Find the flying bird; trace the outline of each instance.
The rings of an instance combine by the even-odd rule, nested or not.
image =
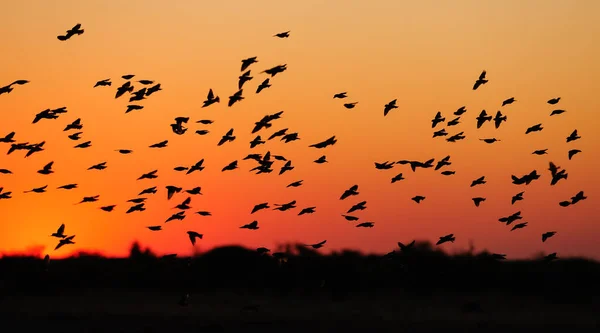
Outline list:
[[[201,239],[203,238],[203,234],[201,234],[195,231],[187,231],[188,236],[192,245],[195,245],[196,241],[196,239]]]
[[[487,83],[488,81],[486,78],[486,74],[487,74],[485,70],[483,70],[482,73],[481,73],[473,86],[473,90],[477,90],[480,86]]]
[[[397,100],[398,99],[395,99],[391,101],[384,106],[384,116],[388,116],[386,115],[392,110],[398,108],[397,104],[396,106]]]
[[[242,72],[246,70],[250,65],[258,62],[257,58],[255,55],[254,57],[250,57],[242,60],[241,70]]]
[[[65,35],[59,35],[58,34],[57,39],[61,41],[65,41],[69,39],[73,36],[76,35],[80,35],[84,33],[84,29],[81,29],[81,24],[78,23],[72,28],[68,30],[67,30]]]
[[[284,31],[286,32],[281,32],[274,35],[273,36],[273,37],[284,38],[288,38],[290,34],[290,31]]]
[[[12,92],[14,84],[15,85],[23,85],[29,83],[29,81],[27,80],[18,80],[14,81],[8,85],[1,87],[0,88],[0,95],[4,94],[5,93],[9,94],[8,93]]]

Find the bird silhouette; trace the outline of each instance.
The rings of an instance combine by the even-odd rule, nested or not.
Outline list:
[[[561,97],[556,97],[558,98],[553,98],[547,101],[548,104],[553,105],[557,104],[560,101]]]
[[[576,130],[575,130],[567,137],[566,142],[568,143],[577,140],[581,138],[582,137],[578,135],[578,131]]]
[[[480,86],[487,83],[488,81],[486,78],[486,74],[487,74],[485,70],[483,70],[476,81],[473,86],[473,90],[477,90]]]
[[[340,200],[343,200],[349,197],[350,196],[354,196],[359,194],[358,190],[359,186],[357,185],[353,185],[348,189],[343,192],[340,198]]]
[[[502,114],[501,111],[497,111],[497,112],[493,120],[494,120],[495,127],[497,130],[500,126],[502,122],[506,122],[507,120],[507,116]]]
[[[445,117],[442,116],[441,112],[438,111],[435,116],[432,120],[432,128],[434,128],[440,123],[445,121]]]
[[[486,198],[482,197],[476,197],[471,199],[473,200],[473,201],[476,207],[479,207],[482,202],[486,200]]]
[[[306,214],[310,214],[315,213],[315,211],[316,207],[306,207],[308,208],[304,208],[297,214],[300,216]]]
[[[70,235],[72,236],[68,236],[59,240],[59,242],[56,246],[54,250],[58,250],[60,248],[65,245],[71,244],[75,244],[75,242],[73,242],[73,237],[74,239],[75,235]]]
[[[50,235],[53,237],[62,238],[66,238],[66,235],[64,233],[65,229],[65,225],[64,223],[60,225],[61,226],[57,229],[58,230]]]
[[[203,238],[203,234],[201,234],[195,231],[187,231],[188,236],[192,245],[195,245],[196,241],[196,239],[201,239]]]
[[[513,205],[518,201],[523,200],[523,198],[524,192],[519,192],[511,198],[511,204]]]
[[[233,135],[234,129],[232,128],[223,136],[222,137],[217,145],[220,146],[227,142],[231,142],[235,140],[236,137]]]
[[[552,232],[546,232],[542,234],[542,242],[544,242],[549,238],[555,235],[557,233],[554,231],[550,231]]]
[[[514,97],[512,97],[507,99],[502,102],[502,106],[508,105],[514,103],[516,101]]]
[[[74,26],[71,29],[67,30],[65,35],[59,35],[58,34],[57,39],[61,41],[65,41],[69,39],[73,36],[76,35],[80,35],[84,33],[84,29],[81,29],[81,23],[80,25],[79,23]]]
[[[261,92],[263,90],[267,88],[271,87],[270,80],[271,79],[267,78],[262,82],[261,82],[257,88],[256,93],[257,94]]]
[[[528,134],[534,132],[538,132],[542,130],[543,129],[542,124],[537,124],[535,125],[530,127],[526,130],[525,134]]]
[[[259,222],[255,220],[251,222],[240,227],[241,229],[258,230],[259,228],[258,223]]]
[[[220,98],[214,94],[212,89],[209,89],[206,99],[203,103],[203,104],[202,108],[207,107],[213,104],[218,103],[220,102]]]
[[[312,147],[320,149],[326,148],[327,146],[334,145],[337,141],[335,136],[332,136],[324,141],[314,144],[313,144],[308,147]]]
[[[316,249],[322,248],[327,241],[328,240],[324,240],[318,243],[306,245],[305,246],[313,247],[311,248]]]
[[[274,35],[273,37],[284,38],[288,38],[290,33],[290,31],[285,31],[287,32],[281,32]]]
[[[492,121],[493,117],[492,116],[487,114],[486,110],[482,110],[479,116],[476,118],[477,122],[477,126],[478,130],[484,123],[488,121]]]
[[[397,100],[398,99],[395,99],[391,101],[384,106],[384,116],[388,116],[386,115],[392,110],[398,108],[397,104],[396,106]]]
[[[29,83],[29,81],[27,80],[16,80],[9,84],[0,88],[0,95],[7,93],[7,94],[13,91],[14,88],[12,87],[15,85],[23,85]]]
[[[451,242],[454,243],[455,239],[455,238],[453,234],[449,234],[444,236],[439,237],[439,239],[436,244],[436,245],[440,245],[447,242]]]
[[[581,150],[577,149],[572,149],[568,151],[568,159],[571,160],[573,156],[581,152]]]
[[[336,99],[336,98],[339,99],[347,98],[347,92],[340,92],[342,93],[338,93],[334,94],[333,98]]]

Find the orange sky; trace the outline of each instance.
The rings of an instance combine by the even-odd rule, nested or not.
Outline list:
[[[124,256],[135,238],[160,253],[192,251],[185,230],[195,230],[205,235],[198,248],[237,243],[254,247],[292,241],[312,243],[327,239],[329,249],[354,248],[369,252],[389,252],[398,242],[424,238],[435,242],[439,236],[454,232],[457,242],[442,246],[450,252],[473,245],[513,257],[527,257],[540,251],[600,258],[598,212],[600,156],[597,152],[600,103],[597,99],[600,51],[596,38],[600,33],[598,1],[334,1],[107,1],[22,1],[0,3],[0,29],[3,33],[0,87],[21,78],[32,82],[0,96],[0,137],[14,130],[17,142],[46,140],[46,150],[25,159],[23,151],[0,156],[0,168],[13,170],[13,175],[0,175],[0,187],[13,192],[13,199],[0,200],[0,251],[15,252],[43,244],[54,257],[84,249]],[[240,160],[248,154],[254,121],[283,109],[284,115],[271,128],[258,133],[264,138],[285,126],[302,138],[287,144],[275,139],[252,150],[256,153],[272,152],[291,159],[296,168],[285,174],[255,175],[247,171],[257,163]],[[159,81],[164,89],[141,103],[146,108],[124,115],[128,96],[113,98],[123,74]],[[168,223],[161,232],[151,232],[143,227],[162,223],[188,195],[180,194],[167,202],[164,186],[170,184],[190,188],[201,185],[204,196],[193,196],[187,219]],[[375,170],[373,162],[438,159],[450,154],[455,176],[445,177],[432,169],[412,171],[404,164],[389,170]],[[463,130],[468,139],[454,143],[432,137],[431,120],[438,110],[448,119],[463,104],[468,110],[458,126],[447,128],[450,135]],[[244,85],[244,100],[228,109],[226,101],[237,89],[241,59],[253,56],[260,61],[250,67],[254,79]],[[339,215],[360,200],[366,200],[368,208],[356,216],[376,223],[373,229],[356,228]],[[84,122],[83,138],[94,146],[78,151],[62,128],[78,117]],[[160,193],[149,197],[146,211],[124,215],[131,199],[144,188],[157,185]],[[497,131],[489,122],[477,131],[474,119],[483,108],[492,114],[501,109],[509,118]],[[262,211],[250,216],[251,207],[261,202],[282,203],[296,199],[299,207],[289,212]],[[57,240],[48,235],[65,222],[67,234],[76,234],[76,244],[51,252]],[[271,79],[272,87],[254,95],[255,87],[267,76],[259,72],[279,64],[288,64],[288,70]],[[497,219],[520,210],[529,227],[512,232]],[[69,111],[58,119],[30,124],[37,112],[67,105]],[[536,168],[543,177],[525,188],[511,183],[510,174],[523,175]],[[549,160],[566,169],[570,178],[550,187]],[[169,125],[177,116],[191,116],[188,133],[175,136]],[[172,168],[190,165],[205,157],[206,170],[186,176]],[[86,32],[63,43],[55,37],[79,22]],[[557,204],[583,189],[589,199],[564,209]],[[220,104],[200,109],[209,87],[223,99]],[[348,102],[359,101],[355,109],[347,110],[332,94],[347,90]],[[338,144],[319,151],[307,145],[337,136]],[[482,69],[487,70],[489,83],[474,92],[471,87]],[[217,148],[217,141],[232,127],[238,139]],[[361,195],[340,201],[341,192],[357,183]],[[397,97],[399,107],[383,118],[383,105]],[[55,173],[46,177],[35,172],[53,160]],[[158,179],[135,181],[141,174],[158,168]],[[85,196],[101,195],[98,203],[73,205]],[[524,136],[526,127],[542,122],[544,131]],[[526,199],[511,207],[510,197],[524,189]],[[237,228],[255,219],[260,223],[258,232]],[[221,168],[237,158],[241,168],[222,173]],[[78,182],[80,189],[59,192],[56,186]],[[296,216],[300,208],[317,206],[315,215]],[[22,192],[48,183],[50,189],[44,194]],[[567,144],[564,140],[576,128],[583,139]],[[114,86],[92,88],[96,81],[111,77]],[[108,169],[88,172],[87,167],[106,160]],[[488,184],[470,188],[471,181],[485,174]],[[153,150],[148,145],[169,139],[169,148]],[[557,235],[542,244],[541,233],[558,230]],[[477,195],[488,199],[477,209],[470,200]],[[573,147],[584,151],[569,161],[566,152]],[[390,185],[390,178],[402,171],[406,180]],[[490,137],[503,140],[490,146],[476,139]],[[279,39],[271,35],[291,29],[290,39]],[[503,99],[515,96],[517,103],[500,108]],[[117,204],[113,213],[102,212],[98,206]],[[206,127],[192,122],[209,118],[216,122]],[[428,198],[419,205],[409,199],[417,194]],[[211,210],[213,217],[193,215],[196,210]],[[530,152],[548,147],[549,155],[535,156]],[[546,104],[548,98],[563,97],[556,107]],[[311,162],[324,154],[330,162],[322,165]],[[303,179],[303,187],[285,188],[288,183]],[[554,108],[568,110],[563,115],[548,117]],[[200,127],[211,131],[206,137],[193,134]],[[119,155],[114,149],[133,149],[132,155]]]

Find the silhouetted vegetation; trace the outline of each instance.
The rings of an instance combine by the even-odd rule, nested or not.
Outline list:
[[[116,324],[122,331],[149,332],[221,332],[226,331],[297,332],[318,329],[329,331],[388,331],[406,329],[416,333],[458,328],[463,331],[507,332],[531,332],[541,328],[574,331],[594,327],[597,321],[600,272],[600,263],[583,259],[533,260],[497,260],[487,252],[475,253],[473,249],[451,256],[425,242],[417,243],[408,251],[396,251],[385,256],[366,255],[350,250],[324,255],[311,248],[290,244],[283,246],[279,253],[263,254],[238,246],[223,247],[185,258],[161,257],[135,243],[128,258],[105,258],[97,254],[81,253],[68,259],[44,261],[40,258],[21,256],[0,258],[0,302],[3,323],[16,322],[24,329],[64,332],[113,331]],[[190,294],[189,306],[178,306],[178,298]]]
[[[40,258],[28,257],[5,257],[0,260],[0,273],[3,293],[60,293],[67,289],[113,288],[194,292],[209,292],[214,289],[252,290],[266,293],[283,294],[291,292],[309,293],[319,291],[326,291],[339,296],[347,293],[386,288],[424,295],[441,291],[482,292],[494,291],[542,296],[548,301],[586,302],[599,293],[600,264],[586,259],[560,259],[549,262],[542,260],[496,260],[488,252],[474,253],[472,248],[464,253],[448,255],[426,242],[417,243],[409,252],[399,251],[385,256],[366,255],[353,251],[345,251],[324,255],[311,248],[298,245],[286,245],[283,259],[237,246],[221,247],[193,257],[178,258],[158,257],[148,249],[143,250],[136,242],[131,248],[129,258],[105,258],[98,255],[82,253],[69,259],[51,260],[47,267]]]

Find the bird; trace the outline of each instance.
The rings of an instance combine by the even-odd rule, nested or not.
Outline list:
[[[73,237],[74,239],[75,235],[71,235],[60,239],[58,244],[57,245],[54,250],[57,250],[63,246],[69,244],[75,244],[73,241]]]
[[[557,104],[560,101],[561,97],[555,97],[557,98],[553,98],[547,101],[548,104],[553,105]]]
[[[54,172],[52,169],[53,163],[55,162],[49,162],[41,169],[36,172],[43,175],[48,175],[54,173]]]
[[[306,214],[311,214],[315,212],[316,207],[306,207],[308,208],[304,208],[297,214],[300,216]]]
[[[490,144],[501,141],[501,140],[494,138],[486,138],[482,139],[479,139],[479,140],[484,142]]]
[[[238,88],[241,91],[244,84],[249,81],[253,79],[253,77],[249,75],[251,75],[251,70],[248,70],[240,76],[239,75]]]
[[[298,187],[302,185],[303,180],[301,180],[293,182],[286,186],[289,187]]]
[[[486,110],[482,110],[479,116],[476,118],[477,122],[477,126],[478,130],[486,121],[492,121],[493,117],[492,116],[487,114]]]
[[[334,94],[333,99],[340,99],[347,98],[347,92],[340,92],[342,93],[338,93]]]
[[[404,180],[406,178],[403,178],[403,174],[401,173],[398,174],[391,179],[391,183],[394,183],[398,181]]]
[[[234,130],[232,127],[226,134],[222,136],[222,137],[217,145],[218,146],[220,146],[227,142],[229,142],[234,141],[236,137],[233,134]]]
[[[450,234],[443,236],[439,237],[439,239],[436,244],[436,245],[440,245],[447,242],[451,242],[454,243],[455,239],[454,234]]]
[[[244,98],[242,95],[243,91],[244,90],[240,89],[233,95],[229,97],[228,107],[234,106],[233,105],[237,102],[243,100]]]
[[[473,180],[470,186],[471,187],[473,187],[477,185],[481,185],[486,183],[485,178],[485,176],[482,176],[478,178],[474,180]]]
[[[271,77],[273,77],[277,75],[275,74],[281,73],[286,70],[287,70],[287,64],[282,64],[284,65],[278,65],[263,71],[263,72],[260,73],[265,73],[271,75]]]
[[[507,120],[507,116],[502,114],[501,111],[497,111],[497,112],[493,120],[494,120],[495,127],[497,130],[500,126],[502,122],[506,122]]]
[[[566,112],[566,110],[560,109],[557,109],[553,110],[550,114],[550,116],[559,115]]]
[[[502,106],[508,105],[514,103],[516,101],[514,97],[511,97],[507,99],[502,102]]]
[[[396,106],[397,100],[398,99],[395,99],[391,101],[384,106],[384,116],[388,116],[386,115],[392,110],[398,108],[397,104]]]
[[[483,70],[476,81],[473,86],[473,90],[477,90],[480,86],[487,83],[488,81],[486,78],[486,70]]]
[[[81,35],[84,33],[84,29],[81,29],[81,24],[79,23],[74,26],[71,29],[67,30],[65,35],[59,35],[58,34],[57,39],[61,41],[65,41],[71,38],[72,36],[77,35]]]
[[[424,196],[417,195],[410,199],[416,202],[418,204],[422,201],[426,199],[426,197]]]
[[[150,145],[149,148],[163,148],[167,147],[168,141],[169,140],[166,140]]]
[[[573,156],[581,152],[581,150],[577,149],[572,149],[568,151],[568,159],[571,160]]]
[[[74,129],[80,130],[84,127],[83,126],[81,122],[81,118],[77,118],[76,120],[66,126],[63,131],[68,131]]]
[[[256,93],[257,94],[261,92],[263,90],[267,88],[271,87],[270,80],[271,79],[267,78],[262,82],[261,82],[257,88]]]
[[[290,35],[290,31],[284,31],[286,32],[281,32],[274,35],[273,36],[273,37],[284,38],[288,38]]]
[[[65,238],[66,236],[64,233],[65,229],[65,225],[64,223],[60,225],[56,232],[53,233],[49,236],[60,238]]]
[[[527,128],[525,134],[528,134],[532,132],[537,132],[542,130],[543,129],[542,124],[537,124]]]
[[[480,197],[476,197],[471,199],[473,200],[473,201],[476,207],[479,207],[482,202],[486,200],[486,198]]]
[[[332,136],[324,141],[314,144],[313,144],[308,147],[313,147],[318,149],[322,149],[328,147],[326,146],[334,145],[337,141],[336,137],[334,136]]]
[[[257,57],[258,56],[253,56],[255,57],[251,57],[244,59],[241,61],[242,63],[240,71],[244,71],[251,65],[258,62]]]
[[[547,150],[549,149],[543,149],[539,150],[535,150],[532,154],[539,155],[543,155],[547,154]]]
[[[251,222],[240,227],[241,229],[258,230],[259,228],[258,223],[259,222],[255,220]]]
[[[203,104],[202,108],[207,107],[213,104],[221,102],[219,96],[216,96],[211,88],[210,88],[206,98],[206,99],[203,103]]]
[[[192,245],[195,245],[196,241],[196,239],[201,239],[203,238],[203,234],[201,234],[195,231],[187,231],[188,236]]]
[[[444,121],[445,121],[445,117],[443,117],[440,111],[438,111],[435,116],[433,120],[432,118],[432,128],[435,128],[437,125],[438,124]]]
[[[323,155],[318,158],[319,159],[314,160],[314,163],[320,164],[327,163],[328,161],[327,162],[326,157],[327,156]]]
[[[519,192],[511,198],[511,204],[513,205],[518,201],[523,200],[523,198],[524,192]]]
[[[359,227],[370,228],[374,227],[374,222],[363,222],[358,224],[354,227]]]
[[[343,200],[349,197],[350,196],[354,196],[359,194],[358,190],[359,186],[357,185],[352,185],[351,187],[343,192],[340,198],[340,200]]]
[[[582,137],[578,135],[578,131],[576,129],[567,137],[566,142],[568,143],[577,140],[581,138]]]
[[[224,171],[228,171],[233,170],[238,168],[238,161],[236,160],[227,165],[221,170]]]
[[[357,104],[359,103],[357,102],[353,102],[351,103],[347,103],[343,104],[345,108],[349,109],[353,109],[356,105]]]
[[[550,231],[552,232],[546,232],[542,234],[542,242],[544,242],[549,238],[555,235],[557,233],[554,231]]]
[[[316,249],[322,248],[327,241],[328,240],[324,240],[318,243],[306,245],[305,246],[313,247],[311,248]]]
[[[93,88],[106,86],[110,86],[112,85],[112,81],[111,83],[110,78],[102,80],[98,81],[97,81],[93,87]]]
[[[23,85],[29,83],[29,81],[27,80],[16,80],[9,84],[0,88],[0,95],[4,94],[5,93],[9,94],[8,93],[12,92],[14,84],[15,85]]]

